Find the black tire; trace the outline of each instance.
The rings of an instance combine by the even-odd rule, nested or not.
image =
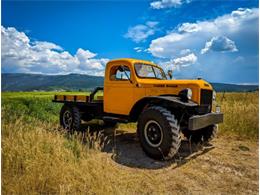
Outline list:
[[[141,145],[145,153],[150,157],[154,159],[162,159],[167,160],[172,158],[178,151],[181,143],[181,139],[178,122],[174,115],[171,112],[164,108],[159,106],[152,106],[141,113],[141,114],[138,120],[137,130]]]
[[[60,112],[60,125],[66,130],[70,132],[71,132],[75,131],[80,130],[81,120],[81,116],[79,110],[76,106],[63,105]]]
[[[216,125],[213,125],[206,127],[202,129],[196,130],[197,131],[184,130],[183,133],[186,138],[193,143],[197,144],[202,143],[207,143],[211,141],[211,140],[215,138],[218,130],[218,126]]]

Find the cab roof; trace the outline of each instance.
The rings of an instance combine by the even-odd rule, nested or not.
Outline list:
[[[111,63],[119,61],[124,61],[128,62],[132,64],[137,63],[141,63],[154,65],[154,66],[162,68],[160,66],[150,61],[138,59],[130,58],[117,58],[119,59],[114,59],[109,61],[109,63]]]

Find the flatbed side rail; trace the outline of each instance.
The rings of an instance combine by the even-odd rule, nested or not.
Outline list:
[[[88,97],[90,96],[80,95],[55,95],[54,98],[55,99],[51,101],[55,102],[59,102],[61,103],[68,102],[73,102],[88,103],[90,98]]]
[[[84,103],[90,103],[94,101],[94,97],[97,93],[98,91],[102,91],[105,89],[102,87],[96,87],[91,93],[90,95],[54,95],[54,100],[52,100],[52,102],[65,103],[69,102]]]

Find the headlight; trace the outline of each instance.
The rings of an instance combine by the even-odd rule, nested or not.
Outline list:
[[[187,97],[190,101],[192,98],[192,90],[189,88],[187,88],[188,92],[187,95]]]
[[[187,101],[191,99],[192,97],[192,90],[189,88],[188,88],[181,90],[179,93],[179,97],[180,97],[182,101]]]
[[[216,101],[216,91],[213,91],[213,93],[212,100],[215,101]]]

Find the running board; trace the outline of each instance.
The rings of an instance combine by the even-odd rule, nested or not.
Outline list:
[[[128,120],[126,119],[124,119],[116,117],[115,117],[106,116],[102,118],[102,120],[107,121],[114,121],[122,123],[128,123]]]

